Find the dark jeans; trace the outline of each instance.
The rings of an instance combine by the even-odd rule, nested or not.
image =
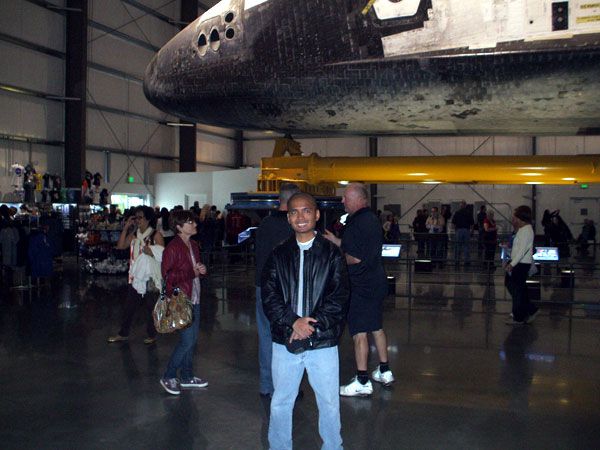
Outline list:
[[[189,381],[194,377],[193,370],[193,358],[199,333],[200,305],[197,304],[193,306],[193,321],[190,326],[179,331],[179,340],[170,358],[164,377],[165,379],[176,378],[178,369],[180,370],[180,377],[181,381]]]
[[[444,235],[440,233],[432,233],[428,235],[428,253],[429,257],[433,260],[439,261],[443,259],[444,247]]]
[[[144,312],[146,316],[146,329],[148,337],[154,338],[157,333],[153,323],[152,312],[157,299],[157,293],[153,292],[148,292],[143,296],[138,293],[130,284],[128,288],[125,302],[121,327],[118,335],[125,336],[129,336],[130,330],[133,320],[135,314],[140,305],[144,305]]]
[[[484,260],[487,262],[493,263],[494,262],[496,246],[497,244],[495,240],[493,241],[484,241],[485,253]]]
[[[414,233],[414,238],[417,243],[417,255],[422,257],[425,253],[426,244],[427,238],[427,233]]]
[[[512,297],[512,308],[513,320],[520,322],[524,322],[539,309],[530,302],[526,282],[531,264],[521,264],[517,264],[517,265],[513,268],[511,276],[507,274],[505,283]]]
[[[270,323],[264,312],[261,297],[261,288],[256,286],[256,323],[258,335],[258,349],[259,371],[259,392],[262,394],[272,394],[274,390],[272,374],[272,340],[270,328]]]

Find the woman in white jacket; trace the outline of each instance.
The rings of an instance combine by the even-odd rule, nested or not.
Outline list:
[[[155,285],[159,290],[161,286],[160,263],[164,246],[164,237],[153,227],[154,215],[153,208],[146,206],[140,206],[135,209],[135,216],[130,216],[125,223],[118,242],[116,248],[120,250],[130,248],[129,284],[125,301],[121,328],[118,334],[108,338],[109,343],[127,341],[136,311],[143,305],[145,310],[147,336],[144,340],[145,344],[150,345],[155,343],[157,333],[153,323],[152,312],[157,297],[156,293],[147,292],[147,282],[151,279],[155,280]]]
[[[506,285],[512,297],[512,316],[506,323],[509,325],[517,326],[532,322],[540,310],[530,302],[526,282],[531,265],[533,263],[532,254],[534,239],[534,233],[531,225],[532,217],[531,209],[527,206],[520,206],[514,210],[512,221],[513,225],[516,231],[511,251],[511,258],[505,266],[506,274]]]

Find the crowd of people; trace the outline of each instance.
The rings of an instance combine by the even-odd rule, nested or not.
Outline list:
[[[19,209],[2,204],[0,208],[0,247],[2,274],[3,283],[10,286],[25,283],[24,277],[18,274],[28,273],[36,283],[52,275],[54,258],[62,255],[63,239],[63,224],[60,216],[54,211],[41,211],[37,209],[31,209],[23,204]]]
[[[279,209],[263,219],[256,232],[256,322],[258,338],[259,394],[270,400],[269,443],[271,448],[292,449],[293,410],[304,371],[315,394],[319,413],[319,432],[325,449],[342,449],[340,406],[339,397],[371,396],[374,392],[372,381],[388,387],[395,381],[388,359],[387,337],[383,325],[383,306],[388,287],[381,256],[382,243],[399,239],[399,226],[393,215],[387,217],[382,227],[380,218],[369,209],[369,193],[364,185],[357,183],[346,186],[342,200],[348,217],[342,227],[336,222],[322,233],[316,230],[320,215],[316,199],[287,182],[280,187]],[[209,275],[211,251],[222,242],[237,240],[237,233],[250,226],[250,219],[239,212],[232,212],[226,218],[212,205],[195,205],[189,211],[178,205],[171,210],[139,206],[121,213],[116,207],[107,208],[96,215],[95,222],[123,223],[116,249],[129,250],[128,286],[119,332],[107,338],[109,343],[128,341],[135,313],[142,307],[146,320],[145,345],[154,345],[157,338],[152,312],[161,288],[168,297],[176,290],[184,292],[192,304],[192,323],[178,332],[178,340],[159,383],[168,394],[179,395],[182,389],[206,388],[209,382],[195,374],[194,361],[200,326],[201,279]],[[470,263],[469,243],[476,226],[478,230],[478,248],[486,261],[493,261],[498,238],[494,212],[482,206],[475,217],[464,200],[453,215],[448,207],[419,210],[412,225],[419,251],[439,260],[446,257],[448,226],[455,231],[455,262]],[[527,206],[518,206],[511,215],[514,234],[509,245],[510,255],[503,264],[505,284],[512,299],[512,313],[505,323],[516,327],[531,324],[540,311],[530,300],[526,282],[533,265],[534,232],[532,226],[532,210]],[[340,385],[339,340],[347,324],[353,342],[356,370],[347,384]],[[550,242],[558,244],[573,239],[559,213],[549,213],[544,226]],[[12,257],[12,252],[4,252],[4,242],[18,239],[13,229],[16,221],[7,207],[1,206],[0,236],[4,257]],[[580,238],[582,245],[596,238],[593,222],[587,220]],[[374,340],[378,364],[369,372],[369,335]],[[48,238],[34,240],[52,252]]]

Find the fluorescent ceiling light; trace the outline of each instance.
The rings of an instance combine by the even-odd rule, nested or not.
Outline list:
[[[176,127],[194,127],[197,125],[190,123],[171,122],[167,122],[166,124],[167,126]]]

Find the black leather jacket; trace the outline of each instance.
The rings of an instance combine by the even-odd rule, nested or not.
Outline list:
[[[303,317],[309,316],[317,320],[315,331],[307,343],[308,349],[315,349],[336,346],[343,330],[349,298],[349,284],[346,263],[339,248],[324,238],[321,234],[317,234],[311,248],[304,253],[304,290]],[[276,247],[271,254],[264,267],[261,280],[261,288],[264,311],[271,324],[272,342],[284,345],[291,335],[293,323],[300,317],[297,313],[300,252],[295,236]]]

